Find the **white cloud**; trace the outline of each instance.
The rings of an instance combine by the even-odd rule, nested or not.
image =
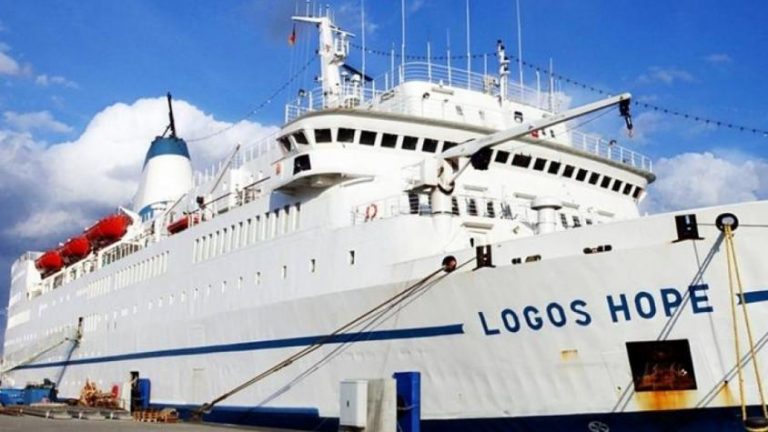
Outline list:
[[[17,61],[1,50],[0,51],[0,75],[12,75],[12,76],[21,74],[22,68]]]
[[[55,120],[53,116],[50,112],[46,111],[27,113],[18,113],[11,111],[7,111],[3,113],[3,121],[13,129],[20,131],[29,132],[35,130],[48,131],[60,133],[65,133],[73,131],[71,127],[59,121]]]
[[[55,234],[61,239],[84,227],[110,209],[129,202],[136,190],[144,157],[152,139],[163,132],[167,124],[167,107],[165,98],[140,99],[132,104],[117,103],[106,108],[94,116],[80,137],[75,140],[47,146],[33,140],[29,133],[0,130],[0,175],[6,176],[0,184],[0,196],[12,194],[24,200],[18,208],[26,208],[25,214],[12,221],[4,221],[9,228],[2,233],[15,239]],[[243,120],[227,131],[208,140],[188,142],[195,168],[205,167],[229,154],[238,141],[245,146],[278,129]],[[230,127],[231,123],[219,121],[185,101],[173,101],[178,134],[185,138],[199,137]]]
[[[641,83],[661,82],[667,85],[671,85],[678,81],[683,82],[695,82],[696,80],[694,76],[689,72],[676,67],[668,67],[650,66],[646,72],[638,77],[638,81]]]
[[[704,58],[708,63],[719,64],[728,64],[734,62],[731,56],[725,53],[713,53]]]
[[[49,76],[45,74],[41,74],[36,77],[35,83],[40,86],[59,85],[69,88],[79,88],[78,84],[65,78],[61,76]]]
[[[703,207],[729,203],[756,200],[768,196],[768,183],[765,179],[768,172],[768,161],[741,157],[721,157],[709,152],[702,153],[687,153],[668,158],[662,158],[653,165],[658,179],[649,189],[649,197],[643,204],[644,209],[653,213],[691,208]]]
[[[412,0],[409,5],[408,8],[411,13],[416,12],[422,8],[425,5],[426,1],[424,0]]]

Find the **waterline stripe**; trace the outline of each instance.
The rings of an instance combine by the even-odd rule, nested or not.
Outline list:
[[[322,335],[260,341],[172,349],[132,353],[72,360],[32,364],[21,366],[15,369],[29,369],[70,366],[88,364],[142,359],[218,353],[235,352],[308,346],[325,339],[321,344],[340,344],[345,343],[435,337],[464,334],[463,324],[452,324],[443,326],[347,333],[332,336]]]

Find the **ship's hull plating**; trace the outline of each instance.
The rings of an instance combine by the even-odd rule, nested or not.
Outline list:
[[[422,375],[422,414],[424,430],[476,430],[499,431],[560,430],[610,431],[631,430],[742,430],[725,245],[714,223],[716,216],[727,211],[737,215],[741,223],[734,240],[759,359],[768,335],[767,273],[762,248],[768,241],[768,230],[759,226],[768,204],[756,203],[697,211],[701,240],[676,241],[674,215],[664,215],[493,245],[494,267],[472,270],[474,263],[456,272],[444,275],[374,322],[354,329],[351,335],[325,339],[322,349],[226,400],[208,418],[230,422],[335,430],[338,413],[338,384],[342,379],[387,377],[398,371],[419,371]],[[95,379],[103,388],[126,381],[130,370],[152,379],[152,402],[185,408],[209,401],[327,334],[345,322],[401,291],[440,265],[440,255],[395,265],[393,273],[410,275],[402,281],[245,308],[217,293],[200,302],[230,301],[228,310],[198,318],[177,312],[167,303],[167,318],[161,325],[138,322],[84,335],[80,355],[62,358],[67,347],[11,373],[15,384],[62,376],[61,396],[76,396],[85,379]],[[633,347],[659,340],[679,341],[671,353],[681,358],[670,362]],[[743,362],[747,404],[759,404],[752,362]],[[747,335],[738,309],[741,356],[747,352]],[[663,368],[677,377],[675,383],[653,378]],[[584,253],[583,248],[611,245],[609,252]],[[473,249],[455,254],[461,263],[473,257]],[[766,360],[760,363],[762,375],[767,377]],[[74,318],[78,307],[68,304]],[[519,256],[522,264],[510,264]]]

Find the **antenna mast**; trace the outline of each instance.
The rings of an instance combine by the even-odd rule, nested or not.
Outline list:
[[[519,0],[516,0],[516,7],[518,39],[518,58],[519,76],[519,80],[521,99],[523,98],[523,77],[522,54],[522,32],[521,28],[520,7]]]
[[[404,69],[406,36],[405,31],[405,0],[401,0],[401,53],[400,64],[399,81],[401,84],[404,80]]]
[[[470,28],[470,13],[469,0],[466,0],[466,28],[467,62],[467,88],[471,90],[471,58],[470,37],[471,33]]]
[[[172,107],[172,96],[170,92],[167,92],[167,99],[169,111],[169,118],[170,122],[169,126],[171,133],[171,137],[173,138],[177,138],[175,123]]]

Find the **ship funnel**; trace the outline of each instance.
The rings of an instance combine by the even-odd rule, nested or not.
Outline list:
[[[155,138],[152,142],[146,155],[143,167],[141,181],[133,202],[133,210],[139,214],[143,220],[150,220],[156,213],[164,210],[192,187],[192,170],[189,152],[186,142],[182,139],[177,137],[171,102],[171,96],[168,92],[169,117],[170,122],[164,134]],[[170,136],[164,136],[170,131]]]

